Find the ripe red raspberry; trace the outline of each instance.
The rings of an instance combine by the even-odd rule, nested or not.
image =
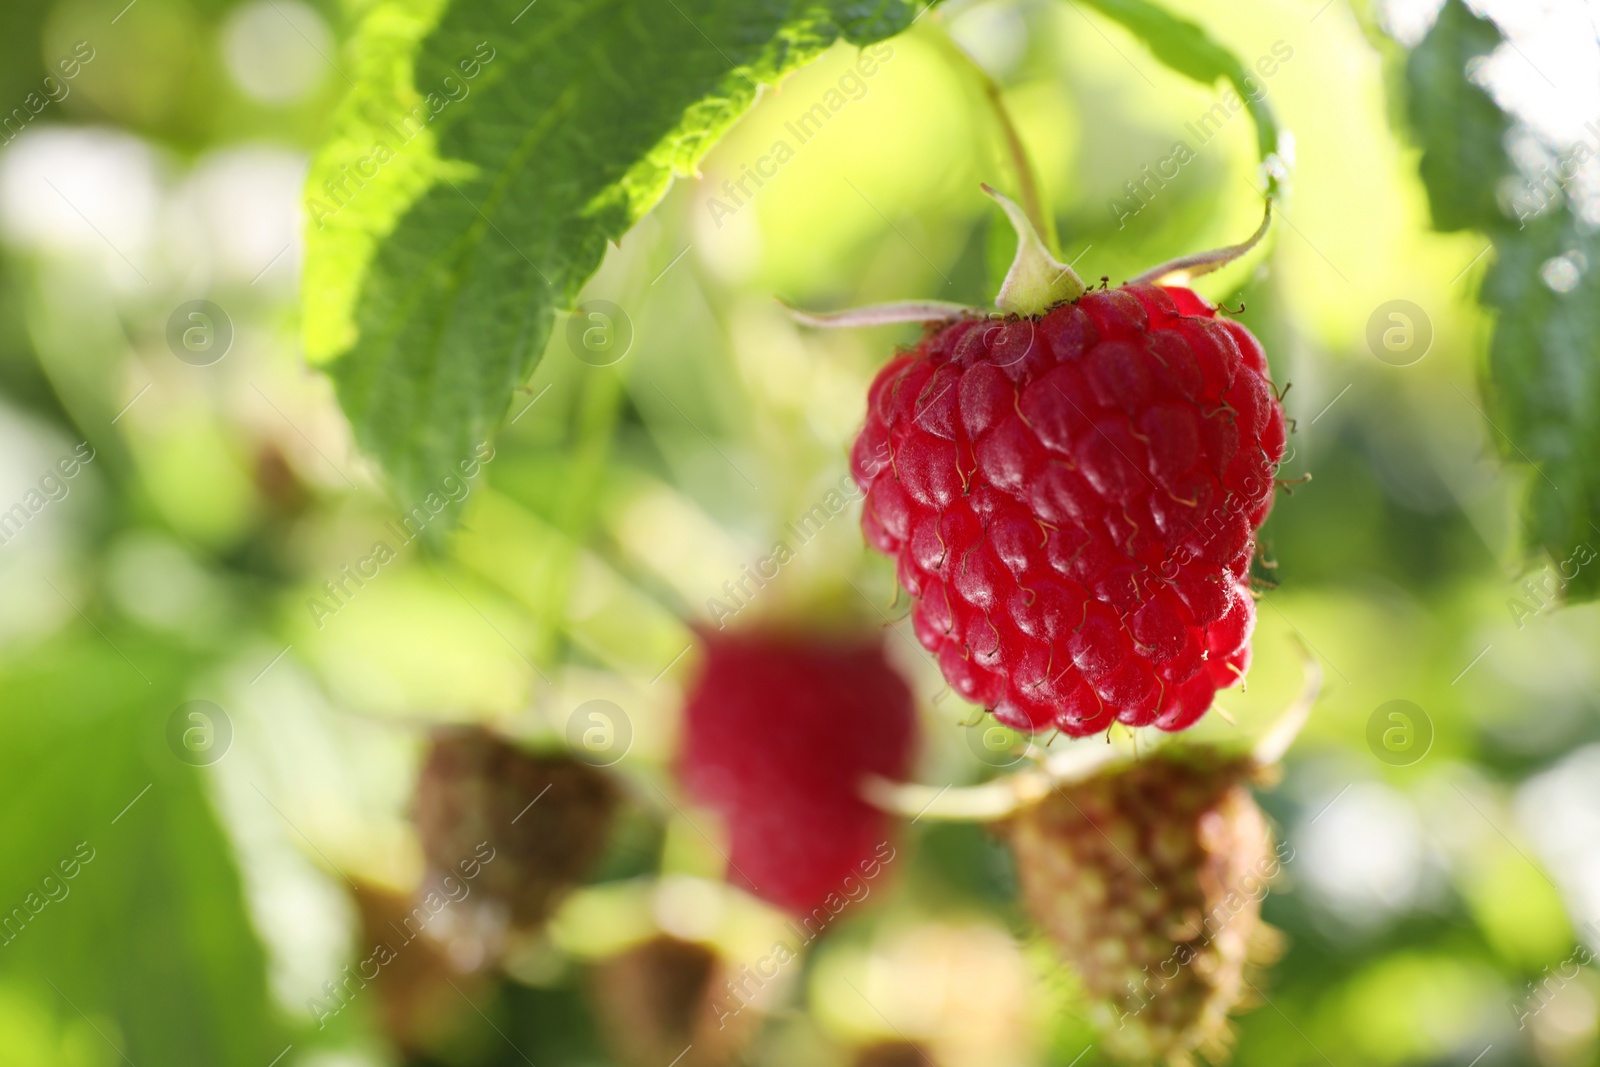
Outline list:
[[[886,816],[861,798],[862,779],[868,775],[902,780],[908,771],[914,740],[915,717],[910,689],[886,659],[881,640],[823,638],[764,632],[728,634],[705,633],[704,660],[688,698],[679,772],[688,794],[724,817],[731,844],[729,879],[763,899],[799,914],[849,899],[892,858]]]
[[[854,447],[851,469],[864,492],[863,526],[868,542],[896,559],[899,580],[912,596],[915,631],[959,694],[992,709],[999,721],[1029,732],[1052,726],[1073,737],[1096,733],[1114,722],[1183,730],[1209,709],[1217,689],[1236,683],[1248,666],[1254,607],[1247,576],[1257,530],[1271,508],[1275,468],[1285,449],[1285,423],[1260,345],[1248,331],[1186,288],[1131,284],[1084,295],[1038,316],[969,317],[941,326],[881,370],[869,392],[865,427]]]

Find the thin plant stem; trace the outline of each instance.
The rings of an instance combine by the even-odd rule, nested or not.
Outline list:
[[[1017,179],[1020,203],[1048,249],[1054,254],[1058,252],[1057,237],[1054,216],[1045,205],[1035,169],[1003,98],[1001,87],[975,59],[953,39],[941,25],[940,39],[959,65],[968,70],[978,82],[998,125],[1010,163]]]

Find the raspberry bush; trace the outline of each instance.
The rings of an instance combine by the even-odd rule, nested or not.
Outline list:
[[[1600,892],[1594,854],[1593,615],[1559,608],[1600,595],[1600,108],[1600,54],[1576,4],[937,0],[41,0],[3,5],[0,62],[0,606],[0,1064],[443,1067],[992,1067],[1600,1064],[1600,985],[1582,966],[1600,945],[1579,904]],[[1299,639],[1342,684],[1295,759],[1290,729],[1261,734]],[[1289,372],[1319,485],[1289,500],[1284,411]],[[1264,202],[1286,209],[1276,248],[1181,255],[1250,228]],[[891,328],[819,338],[775,301],[839,309],[872,298],[914,302],[803,318]],[[1017,259],[1005,273],[984,179],[1016,198]],[[1270,923],[1286,932],[1283,966],[1262,973]],[[1285,760],[1286,787],[1266,796],[1256,770]]]

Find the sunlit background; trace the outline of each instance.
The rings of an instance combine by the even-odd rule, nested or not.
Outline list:
[[[977,183],[1013,180],[980,88],[940,43],[947,32],[1003,85],[1080,273],[1119,281],[1154,263],[1244,238],[1261,213],[1254,131],[1241,111],[1202,145],[1190,131],[1221,93],[1170,74],[1127,32],[1068,0],[953,0],[901,37],[828,122],[737,204],[725,190],[853,67],[844,46],[782,83],[608,257],[584,297],[616,304],[631,340],[608,366],[571,344],[564,322],[475,480],[462,529],[440,549],[396,536],[401,513],[297,344],[304,173],[346,82],[338,67],[351,13],[299,0],[21,0],[0,15],[0,111],[16,107],[0,148],[0,512],[22,503],[26,518],[0,531],[0,908],[21,904],[74,855],[79,872],[0,947],[0,1064],[44,1065],[656,1064],[626,1033],[643,1012],[615,977],[619,955],[663,932],[712,946],[732,974],[768,951],[785,917],[723,884],[714,817],[683,805],[670,774],[683,686],[696,668],[692,623],[809,620],[888,633],[889,652],[915,683],[924,727],[916,777],[938,785],[986,780],[1003,761],[912,639],[890,565],[864,550],[853,502],[800,545],[786,527],[841,487],[870,377],[913,327],[818,333],[795,325],[778,301],[819,309],[924,297],[987,304],[1010,237]],[[1566,1064],[1600,1063],[1600,979],[1581,947],[1600,948],[1600,611],[1546,606],[1559,564],[1520,550],[1515,516],[1530,469],[1507,465],[1477,389],[1491,320],[1475,301],[1487,239],[1434,233],[1395,82],[1440,5],[1306,0],[1171,0],[1247,62],[1278,57],[1265,92],[1293,138],[1292,183],[1269,249],[1201,285],[1263,339],[1296,426],[1284,477],[1314,476],[1280,499],[1261,540],[1277,587],[1264,590],[1249,691],[1228,690],[1198,732],[1217,741],[1257,734],[1297,692],[1303,640],[1327,675],[1322,703],[1263,804],[1294,853],[1264,910],[1288,946],[1238,1027],[1237,1064]],[[894,874],[764,990],[726,1063],[992,1066],[1100,1063],[1077,988],[1020,912],[1007,853],[981,827],[928,820],[906,830]],[[614,767],[630,800],[592,884],[572,893],[546,932],[518,940],[502,975],[472,974],[474,930],[455,930],[403,977],[328,1015],[326,984],[366,954],[371,922],[424,876],[408,809],[430,727],[482,721],[534,747],[568,744],[578,708],[599,699],[621,710]],[[1580,140],[1600,146],[1600,3],[1477,2],[1510,39],[1473,73],[1517,120],[1512,151],[1530,176]],[[1400,299],[1422,310],[1432,344],[1403,367],[1381,359],[1367,340],[1375,312]],[[1401,757],[1370,742],[1373,716],[1394,699],[1413,703],[1420,743]],[[208,701],[213,747],[200,758],[171,742],[171,721],[188,701]],[[796,549],[776,580],[747,598],[725,588],[783,539]],[[1586,220],[1600,225],[1600,159],[1589,159],[1568,189]],[[1181,139],[1196,150],[1175,177],[1128,195]],[[382,541],[395,550],[370,580],[327,591]],[[1545,264],[1544,283],[1559,291],[1592,265],[1576,258]],[[202,360],[180,337],[210,329]]]

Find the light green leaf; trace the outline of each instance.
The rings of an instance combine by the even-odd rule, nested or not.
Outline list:
[[[674,177],[686,175],[765,87],[841,39],[862,45],[892,35],[910,23],[914,8],[905,0],[382,0],[365,15],[341,65],[354,86],[337,115],[334,134],[313,163],[307,191],[310,217],[304,287],[305,343],[310,359],[328,366],[361,445],[378,458],[405,502],[424,498],[490,435],[545,349],[556,310],[569,306],[603,257],[606,241],[616,241],[663,196]]]
[[[1083,0],[1084,3],[1124,26],[1141,40],[1167,68],[1208,86],[1225,79],[1240,96],[1255,125],[1259,155],[1267,167],[1267,194],[1275,194],[1286,175],[1282,158],[1283,134],[1261,88],[1260,82],[1231,51],[1211,37],[1200,25],[1179,17],[1146,0]]]
[[[181,761],[167,745],[167,718],[183,699],[193,663],[166,646],[108,626],[104,637],[86,627],[0,665],[9,714],[0,717],[0,778],[9,784],[0,809],[0,907],[8,921],[0,935],[0,982],[29,993],[36,1004],[73,1023],[85,1016],[100,1033],[94,1046],[98,1063],[202,1063],[219,1067],[263,1067],[291,1040],[277,1024],[266,986],[266,962],[247,915],[230,845],[213,814],[203,782],[208,771]],[[5,1036],[0,1033],[0,1061],[11,1062]]]
[[[1600,237],[1572,222],[1567,212],[1558,212],[1531,223],[1525,232],[1508,231],[1496,240],[1496,259],[1484,283],[1481,300],[1500,313],[1490,346],[1487,384],[1494,436],[1508,460],[1531,465],[1524,512],[1525,538],[1545,551],[1559,569],[1568,600],[1586,600],[1600,594],[1600,562],[1594,559],[1600,536],[1593,519],[1600,514],[1600,268]],[[1571,290],[1558,292],[1546,280],[1547,263],[1550,277]]]
[[[1502,147],[1509,121],[1485,91],[1466,76],[1468,64],[1492,51],[1502,38],[1492,23],[1473,14],[1463,3],[1448,2],[1428,36],[1408,57],[1405,74],[1407,84],[1406,115],[1423,152],[1418,170],[1428,191],[1435,229],[1448,232],[1471,228],[1488,231],[1506,221],[1495,200],[1498,183],[1513,171]]]
[[[1574,216],[1569,201],[1547,190],[1528,198],[1526,226],[1499,207],[1502,185],[1518,172],[1504,147],[1510,120],[1469,76],[1468,64],[1496,48],[1502,37],[1492,22],[1477,17],[1459,0],[1448,0],[1432,29],[1406,61],[1406,116],[1423,151],[1419,171],[1429,195],[1435,228],[1445,230],[1475,229],[1486,234],[1494,248],[1479,300],[1497,312],[1483,391],[1489,430],[1506,459],[1529,467],[1523,534],[1528,545],[1544,551],[1560,573],[1558,581],[1569,600],[1590,599],[1600,593],[1600,566],[1593,561],[1600,537],[1594,518],[1600,514],[1600,238]]]

